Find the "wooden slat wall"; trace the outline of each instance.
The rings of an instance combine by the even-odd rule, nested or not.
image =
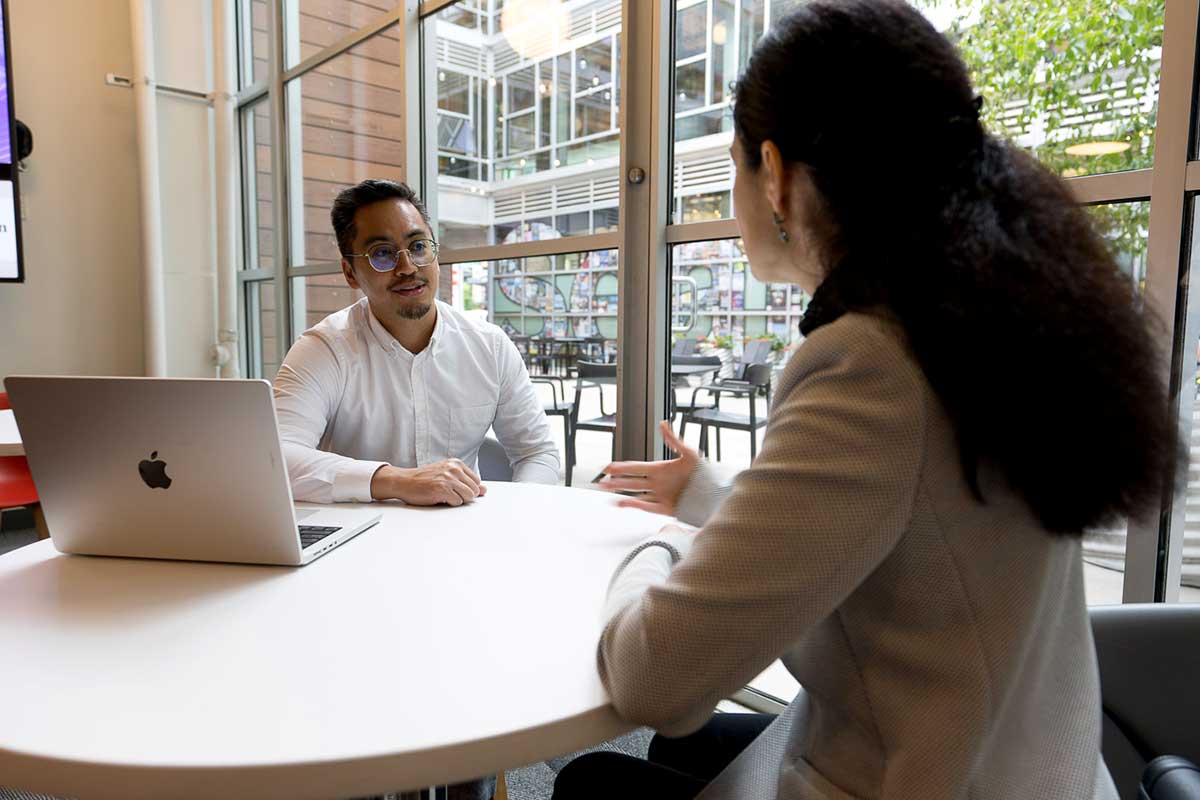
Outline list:
[[[300,78],[305,247],[303,262],[336,261],[339,257],[329,219],[329,208],[338,191],[367,178],[401,179],[403,159],[403,126],[401,49],[393,26]],[[348,3],[343,0],[316,0],[303,6],[309,21],[301,20],[302,38],[315,49],[346,33],[332,29],[339,25],[360,26],[378,18],[381,3]]]
[[[300,115],[302,176],[290,176],[293,181],[302,177],[305,252],[292,254],[294,265],[339,259],[329,220],[329,210],[337,191],[367,178],[401,179],[404,152],[401,49],[397,28],[393,26],[300,77],[301,108],[287,112]],[[331,45],[397,7],[397,0],[292,0],[299,3],[300,58],[304,58]],[[270,123],[265,102],[256,113],[255,151],[258,209],[259,267],[272,268],[275,215],[270,203],[271,172]],[[258,78],[266,75],[268,0],[252,0],[252,41]]]

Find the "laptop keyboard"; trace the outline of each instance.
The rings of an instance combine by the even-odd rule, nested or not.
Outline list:
[[[315,544],[335,532],[341,530],[342,527],[316,526],[298,525],[302,548],[303,550]]]

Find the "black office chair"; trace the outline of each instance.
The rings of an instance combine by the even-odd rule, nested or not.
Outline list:
[[[506,451],[498,440],[488,436],[483,441],[479,450],[477,462],[479,476],[484,480],[493,481],[511,482],[513,477],[513,470]]]
[[[1149,764],[1144,772],[1139,791],[1139,800],[1200,800],[1200,768],[1186,759],[1170,755],[1157,758]]]
[[[728,378],[717,382],[723,385],[746,385],[747,381],[746,375],[749,367],[758,364],[768,364],[771,356],[771,341],[756,341],[746,344],[741,360],[734,366],[732,375]],[[768,381],[760,388],[766,396],[768,408],[770,406],[771,396],[771,376],[768,374]]]
[[[532,373],[535,368],[543,375],[549,375],[553,373],[558,360],[559,344],[552,337],[533,337],[529,369]]]
[[[716,429],[717,447],[717,461],[721,461],[721,449],[720,432],[723,428],[749,432],[751,460],[757,456],[757,430],[767,425],[767,415],[757,415],[757,396],[764,388],[769,392],[772,367],[766,364],[751,364],[746,367],[741,381],[726,381],[699,387],[692,392],[691,406],[696,407],[699,393],[706,392],[715,399],[713,405],[684,414],[680,425],[681,439],[689,422],[701,424],[700,451],[707,457],[709,453],[708,428]],[[721,396],[746,397],[749,401],[749,414],[745,415],[720,409]],[[767,409],[770,402],[768,393]]]
[[[616,412],[610,413],[605,411],[603,385],[616,385],[617,377],[617,365],[584,361],[578,361],[577,366],[576,386],[572,414],[569,451],[566,474],[566,485],[571,486],[573,468],[577,450],[575,440],[578,431],[582,430],[602,432],[612,435],[612,458],[615,459],[616,423]],[[579,420],[578,415],[584,390],[594,388],[599,392],[600,416],[585,420]]]
[[[679,414],[685,415],[699,410],[715,407],[710,398],[707,402],[697,402],[694,390],[689,398],[682,401],[674,394],[677,388],[692,388],[686,376],[681,376],[672,380],[671,398],[672,402],[671,415],[672,424],[674,424],[675,416]],[[712,366],[714,370],[709,376],[714,376],[718,374],[722,363],[718,356],[678,355],[672,354],[671,364],[676,365]],[[711,385],[715,382],[710,379],[706,385]],[[682,436],[683,426],[681,422],[680,435]]]
[[[1158,603],[1093,607],[1090,613],[1099,669],[1102,712],[1102,753],[1122,800],[1198,798],[1198,794],[1168,794],[1174,789],[1196,783],[1196,775],[1179,762],[1157,761],[1160,756],[1171,755],[1200,764],[1200,692],[1195,684],[1200,671],[1200,605]]]

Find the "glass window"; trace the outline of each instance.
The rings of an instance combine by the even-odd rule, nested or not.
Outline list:
[[[617,355],[618,261],[615,249],[506,260],[454,264],[450,280],[453,306],[499,326],[512,338],[523,355],[542,400],[573,402],[576,398],[575,374],[581,362],[614,364]],[[583,486],[612,460],[613,435],[607,431],[582,429],[574,433],[576,459],[573,484]],[[578,419],[583,423],[594,422],[607,414],[616,419],[616,376],[598,385],[585,385],[579,393]],[[558,418],[553,418],[550,426],[562,453],[566,453],[566,433]],[[543,375],[562,379],[561,388],[541,379]]]
[[[506,154],[514,154],[529,151],[535,149],[535,116],[531,113],[527,113],[520,116],[509,118],[506,125]]]
[[[274,269],[274,237],[275,225],[272,201],[272,168],[271,128],[268,103],[265,99],[241,110],[243,151],[243,190],[246,238],[246,257],[242,264],[243,268]]]
[[[401,179],[403,169],[404,125],[398,48],[389,48],[387,60],[372,55],[380,42],[395,41],[396,30],[393,26],[287,84],[287,102],[292,140],[292,169],[300,172],[290,176],[290,206],[294,228],[291,242],[293,265],[340,260],[329,220],[330,203],[341,189],[367,178]],[[467,146],[470,137],[459,132],[453,142]]]
[[[581,137],[586,137],[606,132],[613,127],[611,101],[598,92],[586,96],[580,97],[576,100],[576,136]]]
[[[607,38],[580,48],[576,51],[577,63],[575,72],[576,76],[576,90],[580,92],[587,91],[605,85],[611,84],[613,79],[612,40]]]
[[[1145,291],[1150,205],[1148,201],[1139,201],[1091,206],[1086,209],[1098,231],[1109,244],[1109,248],[1123,273],[1127,276],[1133,288],[1140,294]]]
[[[269,73],[269,8],[267,0],[242,0],[239,6],[239,24],[242,42],[240,62],[240,84],[244,87],[267,80]]]
[[[247,341],[250,349],[248,363],[252,377],[273,380],[278,370],[280,362],[280,351],[277,334],[275,284],[273,279],[254,281],[245,284],[247,308],[246,318],[248,326]]]
[[[706,41],[708,32],[707,11],[707,0],[701,0],[686,7],[679,8],[676,13],[676,46],[675,59],[680,60],[706,53]],[[681,1],[677,6],[684,6]]]
[[[677,68],[675,85],[676,97],[675,107],[678,112],[697,108],[706,105],[706,61],[700,60]]]
[[[1200,517],[1194,510],[1200,508],[1200,477],[1193,466],[1189,469],[1186,492],[1175,502],[1168,556],[1167,587],[1168,597],[1177,590],[1179,603],[1200,603]],[[1193,289],[1183,295],[1187,301],[1186,325],[1182,333],[1184,353],[1193,354],[1196,360],[1185,359],[1181,385],[1191,389],[1180,396],[1181,430],[1190,445],[1193,465],[1200,450],[1200,367],[1200,293]],[[1198,285],[1195,279],[1200,272],[1200,247],[1195,246],[1200,237],[1200,206],[1193,196],[1191,242],[1191,287]]]
[[[316,325],[329,315],[339,311],[356,302],[364,296],[361,292],[349,287],[342,273],[338,272],[333,274],[298,277],[292,279],[292,290],[293,316],[297,321],[295,333],[298,334]]]
[[[678,177],[674,187],[683,201],[677,203],[673,222],[692,222],[715,219],[711,212],[718,210],[725,219],[734,213],[731,195],[733,168],[727,151],[732,141],[731,86],[748,60],[754,46],[766,30],[766,0],[676,0],[675,63],[674,90],[670,98],[675,116],[674,134],[675,160]],[[787,3],[774,0],[770,4],[773,20]],[[713,200],[689,199],[697,190]],[[722,164],[723,174],[714,175],[713,167]]]
[[[578,213],[614,205],[618,190],[619,130],[616,79],[620,0],[574,0],[570,4],[549,0],[537,3],[538,15],[499,13],[502,7],[493,5],[478,37],[464,36],[461,26],[442,13],[424,19],[424,36],[437,58],[439,85],[438,149],[436,164],[437,211],[443,242],[447,249],[564,237],[611,230],[607,217],[582,223]],[[440,86],[458,74],[472,86],[452,97]],[[467,10],[475,5],[458,3],[450,9]]]
[[[505,80],[508,92],[507,97],[506,113],[511,114],[525,110],[532,109],[535,100],[534,77],[534,67],[530,66],[508,75]]]
[[[1054,172],[1068,177],[1152,166],[1163,31],[1164,0],[1141,0],[1116,6],[1098,29],[1093,18],[1064,3],[946,3],[939,0],[919,0],[933,23],[956,42],[985,101],[983,117],[991,130],[1030,150]]]
[[[399,0],[284,0],[285,28],[287,63],[289,68],[341,40],[355,31],[376,21],[384,14],[394,10]],[[392,34],[390,46],[393,51],[399,50],[399,38]],[[380,51],[387,49],[390,44],[380,41],[374,47]],[[390,60],[396,58],[394,53],[383,57]]]
[[[956,41],[985,100],[983,116],[990,129],[1027,148],[1056,173],[1068,177],[1152,166],[1163,27],[1163,0],[1142,0],[1124,5],[1112,15],[1112,25],[1097,29],[1091,19],[1060,3],[979,3],[915,0],[936,26]],[[768,4],[761,0],[676,0],[674,113],[676,162],[722,159],[732,138],[729,86],[746,63],[756,41],[795,4],[774,0]]]
[[[470,115],[472,98],[470,77],[462,74],[445,70],[439,70],[438,77],[438,109],[464,115]]]
[[[802,299],[801,289],[781,284],[763,284],[752,275],[740,240],[715,240],[675,245],[671,254],[674,283],[672,318],[674,341],[690,339],[696,344],[678,345],[678,350],[720,359],[720,365],[712,374],[671,373],[675,403],[688,405],[697,388],[717,378],[731,378],[747,353],[747,344],[767,342],[765,361],[779,371],[801,339],[798,326],[808,299],[795,307],[790,306],[790,294]],[[722,452],[718,455],[713,444],[709,456],[738,468],[747,468],[751,462],[749,433],[729,430],[722,435]],[[755,403],[755,416],[765,420],[767,411],[765,391],[756,396],[722,396],[720,408],[749,418],[751,401]],[[685,426],[684,439],[694,446],[700,446],[700,428],[697,423]],[[707,402],[713,399],[701,389],[696,399]],[[756,447],[762,443],[764,428],[756,432]],[[677,424],[683,421],[683,414],[676,417]],[[750,354],[762,349],[757,344]]]

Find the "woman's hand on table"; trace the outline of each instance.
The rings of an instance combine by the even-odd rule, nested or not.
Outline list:
[[[686,445],[675,433],[669,421],[659,423],[664,443],[679,456],[668,461],[646,462],[614,462],[603,470],[607,477],[599,483],[600,488],[610,492],[630,491],[639,492],[638,496],[621,498],[618,507],[633,508],[674,517],[679,499],[687,485],[694,469],[701,459],[698,452]]]

